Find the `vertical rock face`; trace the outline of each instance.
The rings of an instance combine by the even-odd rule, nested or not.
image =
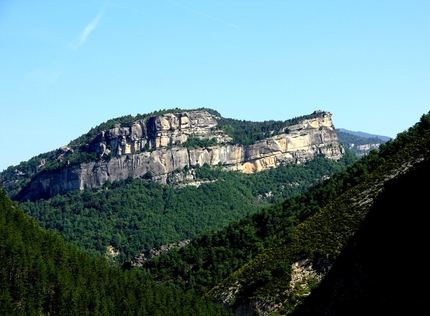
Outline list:
[[[81,190],[100,186],[109,181],[121,180],[130,177],[136,178],[143,177],[150,173],[154,179],[167,184],[169,173],[186,167],[191,168],[207,164],[211,166],[222,165],[227,170],[238,170],[245,173],[252,173],[276,167],[283,163],[291,162],[302,163],[318,154],[323,154],[328,158],[336,160],[342,157],[344,151],[334,130],[330,112],[321,112],[319,116],[281,130],[281,134],[268,138],[248,146],[230,143],[232,139],[217,128],[217,120],[207,111],[190,111],[173,114],[166,114],[136,121],[129,127],[116,126],[99,134],[95,141],[91,144],[90,149],[101,156],[112,154],[110,161],[97,161],[66,167],[60,171],[43,173],[35,177],[22,195],[24,199],[31,199],[37,196],[51,196],[73,190]],[[207,148],[187,148],[181,145],[191,136],[203,139],[215,139],[218,144]]]
[[[91,150],[102,156],[111,153],[115,156],[120,156],[126,154],[133,154],[148,150],[158,149],[170,146],[179,146],[188,140],[190,135],[197,135],[202,138],[208,137],[215,138],[220,142],[224,142],[230,139],[221,132],[215,133],[214,130],[217,126],[217,122],[213,116],[205,111],[191,111],[181,113],[160,115],[134,122],[131,127],[122,127],[118,124],[113,128],[101,133],[96,140],[91,146]]]

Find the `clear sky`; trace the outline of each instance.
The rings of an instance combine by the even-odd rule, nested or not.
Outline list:
[[[187,109],[206,107],[217,110],[225,117],[255,121],[282,120],[310,113],[317,109],[330,111],[336,127],[393,137],[416,123],[421,115],[430,111],[430,1],[376,1],[364,0],[310,1],[232,0],[228,1],[180,0],[127,1],[55,0],[44,1],[0,0],[0,171],[38,154],[59,148],[106,120],[129,114],[133,115],[177,107]]]

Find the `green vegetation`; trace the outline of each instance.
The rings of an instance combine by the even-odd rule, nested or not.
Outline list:
[[[315,113],[294,118],[283,121],[275,121],[273,120],[261,122],[256,122],[226,118],[221,117],[218,119],[219,127],[228,135],[233,138],[232,142],[236,144],[249,145],[265,138],[279,134],[281,131],[289,126],[295,125],[305,120],[319,117],[326,112],[315,112]],[[288,129],[286,129],[285,133],[289,133]]]
[[[264,250],[278,244],[290,235],[296,225],[318,211],[333,199],[368,177],[370,172],[376,168],[380,162],[377,152],[372,152],[371,154],[345,171],[336,173],[331,179],[315,185],[306,193],[293,196],[281,203],[266,208],[229,225],[224,229],[214,232],[209,232],[194,239],[190,246],[168,252],[146,263],[144,268],[147,268],[161,280],[171,280],[185,289],[193,289],[203,294],[218,283]]]
[[[193,135],[192,135],[187,139],[188,140],[181,145],[187,148],[202,148],[209,147],[217,145],[217,142],[215,138],[209,139],[201,139]]]
[[[145,250],[165,244],[191,238],[210,230],[219,230],[230,223],[267,205],[281,202],[288,197],[305,191],[316,182],[346,168],[353,157],[346,155],[339,163],[319,156],[303,165],[290,164],[256,174],[247,175],[239,172],[226,172],[219,168],[211,168],[207,165],[196,168],[195,172],[198,180],[203,182],[199,187],[189,186],[180,189],[167,185],[162,185],[146,179],[129,179],[112,183],[106,183],[104,187],[97,190],[74,191],[45,200],[20,202],[20,207],[29,215],[38,221],[44,229],[60,232],[64,239],[87,250],[94,255],[105,253],[107,246],[113,246],[121,254],[117,257],[118,261],[130,260],[136,255]]]
[[[161,315],[230,315],[227,311],[209,301],[203,300],[191,292],[183,292],[177,288],[156,283],[141,269],[136,269],[123,271],[120,267],[110,266],[104,257],[93,258],[85,252],[69,244],[65,244],[59,235],[43,231],[36,222],[27,216],[12,202],[8,199],[4,191],[0,189],[0,315],[7,315]]]
[[[91,150],[91,146],[96,141],[97,137],[101,132],[112,128],[116,125],[127,127],[131,126],[135,121],[169,113],[177,113],[191,110],[185,110],[176,108],[174,109],[156,111],[146,114],[129,115],[111,119],[93,128],[87,133],[69,142],[67,146],[70,150],[66,153],[56,150],[36,156],[25,162],[21,162],[18,166],[10,166],[0,174],[0,179],[9,196],[14,199],[21,189],[25,187],[37,173],[56,171],[78,164],[101,160],[108,160],[113,157],[110,155],[101,157]],[[284,121],[276,121],[254,122],[225,118],[221,117],[220,113],[214,110],[205,108],[199,108],[198,110],[205,110],[214,116],[218,122],[218,128],[222,130],[233,138],[233,143],[238,144],[248,145],[272,135],[279,133],[282,128],[298,123],[306,119],[313,118],[322,115],[322,113],[316,113],[299,117]],[[216,139],[200,139],[196,137],[192,137],[183,145],[190,148],[207,147],[216,145]]]
[[[386,142],[376,137],[367,138],[354,135],[338,130],[336,130],[336,133],[338,137],[340,142],[342,143],[344,147],[350,149],[351,153],[358,156],[362,156],[364,154],[369,154],[367,153],[371,150],[363,150],[359,149],[359,146],[368,145],[383,144]]]
[[[206,296],[218,299],[240,284],[239,291],[230,303],[235,306],[248,302],[251,298],[269,299],[269,303],[284,302],[284,312],[291,311],[302,299],[298,293],[288,291],[291,272],[288,268],[292,263],[305,258],[327,258],[331,261],[335,260],[343,248],[362,222],[368,210],[364,202],[377,196],[382,184],[405,163],[417,160],[423,155],[428,155],[430,115],[424,115],[419,122],[407,132],[399,134],[398,138],[382,146],[380,153],[373,151],[345,171],[338,173],[328,180],[311,188],[307,193],[289,198],[284,202],[248,216],[220,231],[207,233],[193,240],[189,246],[163,254],[146,263],[145,267],[160,280],[172,282],[186,289],[191,288],[202,294],[213,288]]]
[[[430,114],[422,117],[420,122],[406,132],[400,134],[397,139],[384,145],[380,153],[374,152],[347,170],[343,174],[349,174],[345,180],[350,189],[335,195],[325,203],[321,210],[303,221],[275,246],[266,250],[247,263],[207,294],[210,297],[219,297],[228,288],[240,286],[239,292],[231,303],[235,305],[248,302],[251,298],[258,298],[272,304],[278,301],[284,302],[280,312],[287,313],[293,310],[304,298],[300,294],[300,289],[296,290],[289,288],[290,277],[268,279],[262,283],[257,282],[262,271],[269,271],[272,275],[279,271],[279,262],[285,262],[287,266],[301,259],[311,259],[325,258],[331,261],[335,261],[350,239],[360,226],[369,210],[370,202],[380,193],[385,182],[395,176],[404,171],[405,165],[429,159],[430,133],[429,125]],[[336,175],[326,183],[339,184],[343,183]],[[352,174],[355,168],[358,172],[358,178]]]
[[[338,258],[329,273],[317,288],[303,302],[294,313],[295,316],[344,315],[363,315],[371,313],[377,315],[419,315],[429,307],[428,294],[426,287],[430,280],[429,274],[419,269],[415,270],[414,263],[419,256],[419,250],[427,248],[428,237],[427,202],[428,188],[425,184],[430,176],[430,164],[426,153],[426,159],[418,163],[407,173],[387,182],[381,192],[377,197],[367,216]],[[428,143],[428,139],[420,145],[418,141],[409,151],[422,151],[422,145]]]
[[[407,302],[415,301],[422,308],[427,296],[415,291],[421,285],[420,280],[410,282],[410,273],[404,270],[410,262],[396,257],[406,254],[410,259],[417,253],[403,240],[410,234],[424,241],[424,217],[417,225],[403,210],[413,208],[414,216],[422,214],[425,192],[425,180],[429,176],[430,112],[407,131],[357,161],[349,153],[338,163],[319,156],[303,165],[285,165],[262,173],[247,175],[199,165],[195,172],[202,185],[179,188],[160,185],[146,179],[131,179],[107,184],[100,189],[75,192],[45,200],[13,204],[2,190],[0,197],[0,314],[52,314],[214,315],[228,313],[208,300],[225,300],[234,308],[247,305],[252,300],[279,306],[275,315],[289,314],[295,311],[315,315],[327,313],[328,299],[320,292],[334,293],[333,287],[347,294],[339,299],[338,314],[354,314],[354,310],[344,310],[348,297],[358,297],[354,291],[355,281],[364,278],[363,293],[371,293],[350,304],[363,313],[373,309],[364,303],[392,302],[396,308],[379,305],[376,311],[408,314]],[[193,238],[188,246],[171,250],[145,262],[144,267],[124,271],[102,255],[110,244],[120,251],[119,262],[131,258],[141,250],[187,238]],[[321,290],[317,278],[311,277],[296,283],[291,289],[292,263],[309,259],[315,269],[324,260],[336,272]],[[350,270],[358,263],[363,267],[364,275],[354,275],[344,283],[339,283],[348,274],[339,274],[336,265],[346,262]],[[36,222],[21,211],[20,207],[50,230],[59,231],[67,239],[90,251],[93,256],[70,244],[65,244],[58,233],[44,232]],[[296,308],[307,301],[304,297],[312,290],[309,302],[316,302],[317,309]],[[378,268],[388,270],[382,274],[368,265],[374,259],[370,254],[378,258]],[[392,255],[398,261],[391,270],[383,259]],[[397,295],[409,285],[412,295]],[[421,202],[410,205],[406,199],[409,195]],[[230,121],[227,128],[232,133],[239,128]],[[380,225],[386,225],[382,238],[378,239]],[[252,142],[251,134],[239,133]],[[359,249],[358,254],[347,255]],[[402,225],[409,227],[405,232]]]

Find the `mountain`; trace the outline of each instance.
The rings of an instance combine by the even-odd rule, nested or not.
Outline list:
[[[369,134],[361,132],[352,132],[341,128],[336,130],[339,140],[343,146],[351,151],[354,155],[358,156],[362,156],[368,154],[372,150],[377,150],[380,145],[390,140],[390,138],[386,137]]]
[[[336,261],[330,271],[318,287],[303,302],[294,315],[362,315],[370,313],[380,315],[419,315],[429,308],[427,284],[430,280],[429,274],[418,274],[410,270],[411,262],[421,251],[427,247],[427,218],[424,206],[427,202],[427,186],[423,185],[430,176],[430,164],[427,157],[407,172],[386,183],[382,192],[376,199],[367,216]]]
[[[40,155],[27,162],[8,168],[1,176],[4,188],[26,213],[38,221],[44,229],[60,232],[65,239],[87,250],[93,255],[103,254],[113,247],[117,261],[132,260],[134,256],[156,247],[192,238],[207,231],[220,229],[235,221],[268,205],[279,203],[290,196],[304,192],[311,186],[346,168],[355,158],[340,145],[332,126],[330,112],[316,111],[312,114],[283,121],[252,122],[223,118],[217,112],[207,109],[187,111],[177,109],[144,115],[122,117],[102,124],[56,151]]]
[[[230,313],[213,303],[202,299],[190,291],[185,293],[179,289],[156,283],[141,270],[123,271],[119,266],[111,266],[108,259],[103,257],[93,258],[87,253],[70,244],[66,244],[58,234],[47,233],[33,220],[22,212],[19,207],[8,198],[4,190],[0,191],[0,315],[152,315],[230,315]]]
[[[1,191],[0,198],[0,313],[7,315],[28,314],[67,315],[71,314],[184,315],[226,315],[233,312],[239,315],[285,315],[350,315],[367,314],[390,315],[419,314],[428,308],[426,284],[429,278],[423,270],[411,269],[426,249],[425,226],[425,185],[430,169],[430,112],[406,132],[399,134],[396,139],[381,145],[379,151],[373,151],[344,170],[317,184],[304,193],[291,196],[283,202],[266,207],[220,229],[202,234],[180,248],[174,247],[143,263],[143,268],[126,266],[122,269],[112,261],[115,251],[106,256],[94,258],[74,246],[64,243],[58,234],[46,232]],[[221,309],[210,302],[214,300],[226,308]]]
[[[388,140],[392,139],[391,137],[378,135],[374,134],[371,134],[359,131],[353,131],[342,128],[339,128],[338,131],[353,135],[358,136],[364,138],[378,138],[385,142],[390,141]]]
[[[185,288],[192,288],[232,309],[240,315],[267,314],[289,314],[301,305],[306,315],[323,314],[356,314],[354,307],[363,304],[361,312],[377,304],[380,314],[386,315],[401,306],[395,314],[405,314],[406,309],[417,310],[419,306],[427,306],[425,295],[406,294],[402,296],[396,295],[390,285],[418,285],[419,281],[410,281],[410,272],[404,266],[408,259],[403,257],[391,267],[386,267],[394,257],[386,258],[391,249],[405,249],[416,242],[423,247],[423,241],[413,237],[423,238],[423,229],[416,232],[414,227],[410,227],[411,234],[401,234],[401,219],[390,219],[391,207],[396,204],[394,214],[403,213],[407,218],[408,198],[400,192],[422,171],[428,170],[430,154],[430,115],[424,115],[421,121],[404,133],[399,134],[395,140],[382,145],[379,152],[373,151],[345,171],[335,175],[324,183],[319,184],[303,195],[290,198],[280,205],[249,216],[220,231],[208,233],[192,241],[189,245],[176,250],[172,250],[144,263],[144,267],[161,280],[173,282]],[[364,240],[353,257],[348,259],[348,245],[364,233],[358,233],[368,221],[372,222],[371,238]],[[320,303],[322,307],[314,306],[310,295],[308,304],[305,298],[327,277],[332,282],[316,294],[315,302]],[[372,293],[379,294],[370,302],[365,292],[374,286]],[[371,255],[363,256],[373,242],[371,254],[375,254],[374,262]],[[386,228],[377,228],[385,222],[396,224]],[[384,191],[395,199],[389,205]],[[422,182],[417,182],[411,189],[422,186]],[[384,213],[374,215],[374,209]],[[428,174],[424,172],[421,176],[425,178]],[[329,278],[332,268],[334,276]],[[409,306],[409,298],[414,306]],[[372,223],[374,217],[380,218]],[[404,223],[411,223],[412,218]]]
[[[130,177],[135,178],[149,177],[161,183],[168,183],[193,180],[193,171],[171,175],[176,171],[181,171],[185,168],[194,169],[197,165],[222,166],[224,170],[236,170],[246,173],[252,173],[272,168],[288,162],[305,162],[317,154],[323,154],[328,158],[337,160],[342,157],[343,151],[333,127],[330,112],[317,111],[295,122],[285,122],[276,129],[260,131],[258,140],[252,143],[246,138],[241,142],[234,139],[234,127],[230,124],[220,125],[216,116],[204,110],[198,110],[150,116],[123,126],[119,123],[108,129],[102,131],[78,146],[65,146],[59,149],[55,163],[48,164],[46,159],[40,160],[37,172],[19,193],[16,199],[21,200],[47,198],[72,191],[103,186],[107,182],[124,180]]]

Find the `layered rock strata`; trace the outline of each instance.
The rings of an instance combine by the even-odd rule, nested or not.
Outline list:
[[[31,199],[37,196],[51,196],[69,191],[102,186],[108,181],[122,180],[131,177],[135,178],[144,177],[150,174],[153,179],[163,183],[169,183],[169,173],[186,168],[191,169],[199,165],[222,166],[227,170],[236,170],[246,173],[251,173],[276,167],[283,163],[301,163],[313,158],[317,154],[323,154],[328,158],[336,160],[342,157],[344,151],[337,138],[329,112],[320,112],[318,117],[304,121],[296,125],[283,128],[279,134],[248,146],[230,143],[232,139],[217,128],[218,123],[215,117],[205,111],[191,111],[182,113],[161,115],[137,121],[130,127],[117,126],[101,133],[89,148],[101,156],[108,155],[113,157],[108,161],[102,160],[66,167],[59,171],[43,173],[35,177],[23,193],[23,199]],[[191,136],[203,139],[216,139],[217,145],[206,148],[187,148],[181,145]],[[194,173],[190,172],[182,176],[185,181],[192,180]]]

